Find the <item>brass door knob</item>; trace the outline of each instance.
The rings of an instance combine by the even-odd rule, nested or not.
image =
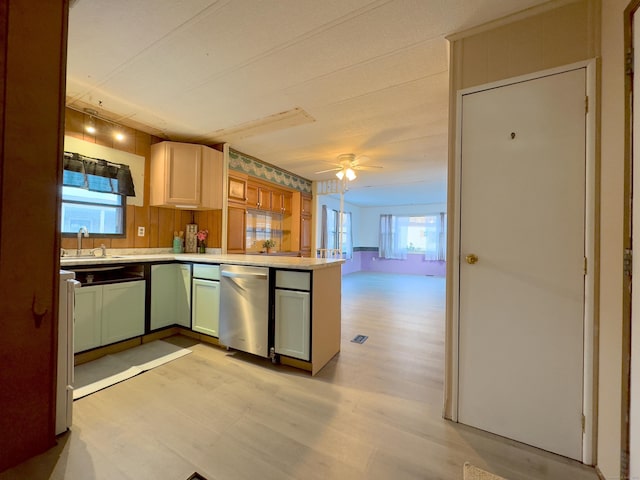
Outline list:
[[[469,254],[464,258],[466,258],[466,262],[469,264],[474,264],[478,262],[478,256],[474,254]]]

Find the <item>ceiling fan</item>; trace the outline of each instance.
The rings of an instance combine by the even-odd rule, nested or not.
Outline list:
[[[328,169],[316,172],[314,173],[319,174],[336,171],[336,176],[341,180],[346,177],[346,179],[350,181],[354,180],[357,176],[355,170],[378,169],[384,168],[380,166],[366,165],[360,164],[361,160],[369,161],[369,158],[365,156],[360,156],[356,157],[356,155],[352,153],[338,155],[337,159],[339,163],[337,163],[335,168]]]

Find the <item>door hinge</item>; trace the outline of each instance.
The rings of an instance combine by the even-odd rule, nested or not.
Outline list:
[[[624,250],[623,259],[623,271],[625,275],[627,275],[631,276],[632,274],[632,250],[630,249],[626,249]]]
[[[586,115],[589,111],[589,97],[587,96],[585,96],[585,113]]]
[[[588,271],[588,262],[587,257],[584,257],[584,262],[583,267],[584,275],[587,275]]]
[[[581,424],[582,432],[585,433],[586,429],[586,418],[584,414],[581,414]]]
[[[634,51],[633,49],[629,49],[626,54],[625,57],[625,73],[628,75],[633,75],[634,73]]]

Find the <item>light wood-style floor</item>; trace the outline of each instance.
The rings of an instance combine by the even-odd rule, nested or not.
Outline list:
[[[578,463],[442,419],[444,332],[444,278],[357,273],[343,278],[343,328],[341,353],[315,377],[283,366],[272,366],[269,361],[176,337],[172,341],[192,349],[193,353],[75,402],[73,431],[61,437],[57,448],[1,475],[0,479],[123,479],[184,480],[196,470],[210,480],[261,479],[401,479],[462,480],[462,465],[466,461],[509,479],[596,480],[594,471]],[[370,337],[363,345],[349,342],[357,333]]]

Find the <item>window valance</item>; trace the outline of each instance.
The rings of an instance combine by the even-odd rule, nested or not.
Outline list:
[[[106,160],[89,157],[71,152],[64,152],[63,161],[63,185],[87,189],[91,191],[117,194],[127,196],[135,196],[135,189],[130,169],[128,165],[110,162]]]

